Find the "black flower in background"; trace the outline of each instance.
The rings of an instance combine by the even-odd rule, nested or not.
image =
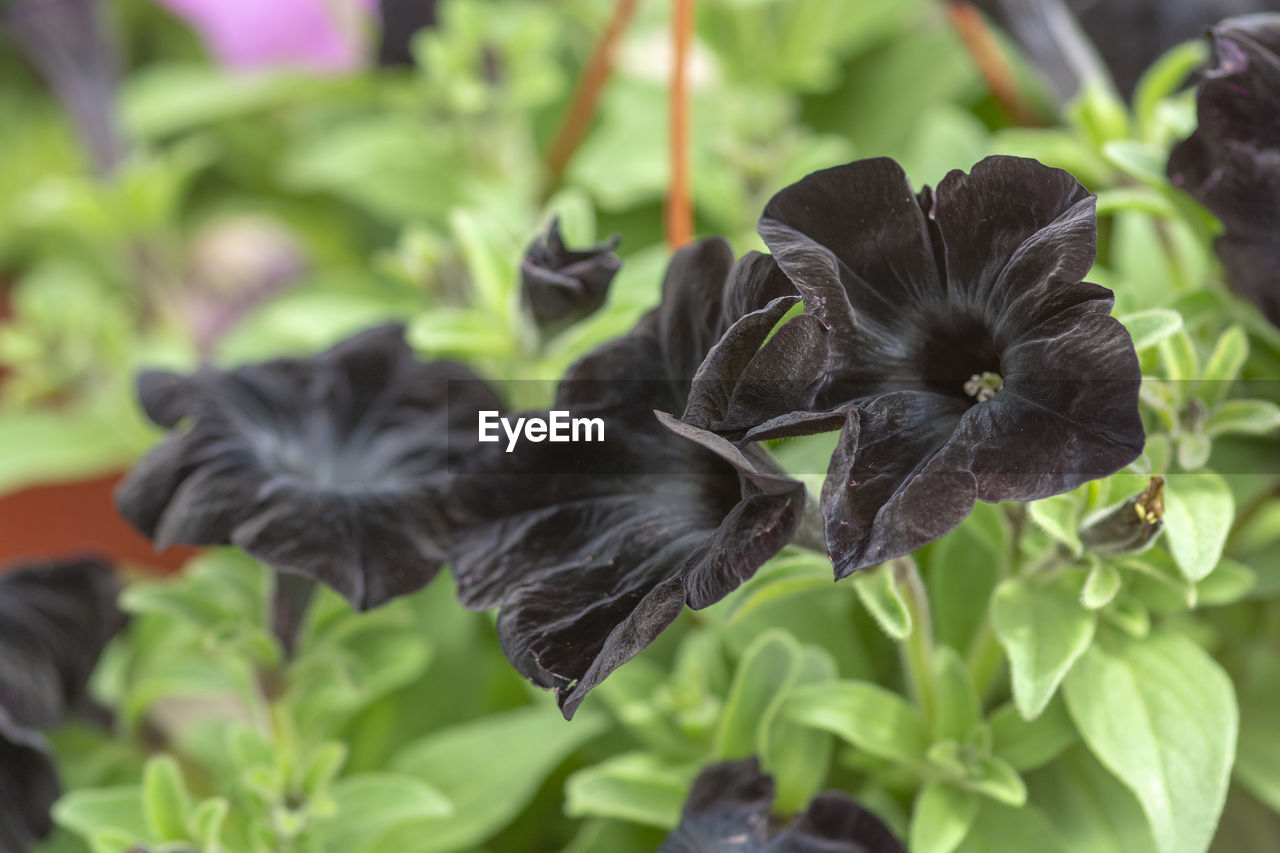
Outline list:
[[[1222,22],[1211,31],[1212,60],[1198,90],[1198,128],[1192,136],[1174,147],[1168,165],[1168,176],[1221,219],[1226,233],[1215,244],[1232,288],[1258,305],[1273,323],[1280,324],[1280,14],[1246,16]]]
[[[127,150],[116,113],[116,95],[119,62],[102,13],[109,5],[98,0],[0,0],[0,36],[8,34],[60,100],[76,127],[97,174],[108,176],[125,157]]]
[[[526,250],[520,269],[522,301],[542,335],[548,338],[599,310],[605,303],[611,282],[621,267],[621,259],[614,253],[621,239],[616,236],[605,242],[579,250],[572,250],[566,247],[560,234],[558,219],[553,219],[544,234],[540,235]]]
[[[677,829],[667,838],[657,853],[906,853],[905,847],[879,818],[842,793],[830,791],[816,796],[805,812],[783,828],[769,815],[775,793],[772,778],[760,771],[755,758],[712,765],[703,770],[694,783]]]
[[[1279,0],[975,0],[975,4],[984,10],[1013,35],[1062,101],[1078,93],[1085,71],[1081,51],[1095,50],[1122,96],[1131,97],[1142,74],[1167,50],[1196,37],[1221,19],[1250,13],[1280,10]]]
[[[462,603],[471,609],[501,608],[497,626],[504,651],[518,671],[540,686],[554,688],[564,716],[571,717],[587,692],[655,639],[685,607],[703,608],[723,598],[791,540],[804,511],[804,487],[781,474],[759,448],[740,450],[722,438],[679,422],[669,414],[683,410],[694,373],[720,339],[753,338],[756,348],[799,296],[764,256],[751,256],[735,267],[731,250],[723,240],[708,240],[679,251],[664,280],[662,305],[645,316],[628,335],[602,346],[571,368],[558,388],[554,409],[604,420],[603,443],[521,443],[509,454],[498,444],[478,444],[468,469],[459,479],[453,502],[459,526],[450,555]],[[821,323],[806,316],[791,319],[759,353],[776,362],[775,347],[784,345],[820,356]]]
[[[125,622],[116,604],[116,585],[111,567],[94,559],[18,566],[0,577],[0,851],[23,853],[52,830],[49,810],[60,791],[56,767],[40,730],[57,726],[73,713],[88,709],[86,690],[90,675],[105,645]]]
[[[204,367],[188,377],[150,371],[139,376],[140,399],[153,422],[174,430],[121,482],[116,495],[119,511],[161,548],[175,542],[196,545],[234,544],[279,571],[319,580],[343,594],[356,608],[371,608],[422,587],[434,577],[443,562],[447,535],[443,514],[462,431],[473,441],[477,409],[500,409],[496,395],[465,366],[449,362],[418,363],[404,341],[402,327],[392,325],[366,331],[310,359],[289,358],[223,371]]]
[[[16,725],[0,704],[0,849],[9,853],[25,853],[53,830],[50,811],[61,792],[57,769],[45,740],[38,732]]]
[[[1110,290],[1081,281],[1095,259],[1095,200],[1070,174],[1022,158],[990,157],[967,174],[954,170],[934,189],[915,194],[901,168],[889,158],[866,160],[812,174],[778,193],[767,206],[758,228],[779,266],[803,294],[808,311],[830,327],[829,351],[813,410],[784,414],[745,433],[747,440],[843,427],[821,496],[827,542],[838,577],[911,551],[949,532],[967,516],[976,501],[1033,500],[1056,494],[1118,470],[1141,454],[1145,437],[1138,409],[1139,365],[1129,334],[1109,313],[1113,300]]]

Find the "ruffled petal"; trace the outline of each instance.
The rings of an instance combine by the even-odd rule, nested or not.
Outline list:
[[[757,228],[778,264],[804,296],[806,308],[834,330],[833,344],[847,357],[859,357],[858,348],[895,351],[895,342],[913,322],[913,308],[936,304],[944,295],[927,221],[904,171],[889,158],[874,158],[816,172],[777,193],[767,205]]]
[[[53,824],[50,812],[61,791],[57,770],[46,741],[37,733],[17,725],[0,704],[0,849],[10,853],[26,853],[52,832]]]
[[[677,829],[669,835],[657,853],[831,853],[906,853],[906,849],[879,818],[842,793],[828,792],[816,796],[805,812],[780,831],[770,813],[775,795],[773,779],[760,771],[757,758],[717,764],[705,768],[694,782]]]
[[[945,261],[949,306],[956,311],[967,309],[984,316],[1002,318],[1001,327],[987,329],[994,335],[1003,327],[1019,321],[1017,312],[1052,297],[1055,289],[1080,282],[1094,262],[1096,251],[1096,220],[1093,197],[1070,173],[1045,166],[1032,159],[993,155],[976,164],[969,174],[953,170],[938,184],[928,216],[936,223]]]
[[[838,580],[855,571],[913,551],[954,529],[971,511],[977,495],[973,474],[937,462],[937,456],[964,415],[966,404],[951,397],[919,391],[904,391],[884,395],[850,409],[824,483],[821,501],[827,544]]]

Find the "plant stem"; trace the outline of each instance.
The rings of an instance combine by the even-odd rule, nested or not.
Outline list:
[[[1017,126],[1034,126],[1038,124],[1033,113],[1019,93],[1016,78],[981,13],[970,3],[963,0],[948,0],[945,5],[951,22],[973,59],[977,69],[989,87],[993,96]]]
[[[691,189],[690,144],[690,104],[687,75],[688,55],[694,27],[695,0],[675,0],[672,25],[673,65],[669,105],[670,183],[666,202],[665,231],[668,248],[675,249],[689,242],[693,236],[694,228]]]
[[[911,634],[899,645],[904,669],[910,689],[931,722],[936,719],[937,712],[933,676],[933,639],[930,610],[925,588],[914,560],[909,557],[902,557],[892,561],[890,565],[897,586],[902,595],[911,618]]]
[[[1004,656],[1002,647],[992,625],[989,601],[988,610],[981,623],[979,632],[970,645],[966,661],[970,676],[980,700],[984,700],[994,685],[1003,665]],[[1007,560],[1000,564],[996,581],[997,585],[1004,579],[1022,574],[1021,540],[1027,526],[1028,516],[1025,504],[1017,503],[1004,506],[1010,528],[1010,547]]]
[[[600,96],[612,72],[616,48],[636,10],[639,0],[617,0],[612,16],[596,45],[576,88],[567,111],[546,154],[546,195],[558,185],[569,162],[585,136],[596,112]]]

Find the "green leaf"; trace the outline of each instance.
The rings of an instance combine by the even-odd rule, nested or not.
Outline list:
[[[948,783],[935,781],[925,785],[916,798],[909,833],[909,848],[912,853],[950,853],[957,848],[969,832],[978,812],[978,797],[971,792],[954,787]]]
[[[856,573],[853,577],[853,585],[858,598],[879,627],[890,637],[901,642],[911,634],[911,616],[895,583],[893,563],[887,563]]]
[[[1029,516],[1056,540],[1068,546],[1072,554],[1077,556],[1084,550],[1079,537],[1079,524],[1080,504],[1079,495],[1073,492],[1028,503]]]
[[[1069,849],[1100,853],[1157,853],[1147,819],[1134,795],[1101,765],[1084,746],[1080,745],[1067,751],[1057,760],[1028,778],[1032,800],[1043,810]]]
[[[1159,345],[1160,356],[1166,371],[1166,378],[1176,383],[1192,382],[1199,376],[1199,363],[1192,340],[1184,328],[1178,331],[1162,340]]]
[[[1121,583],[1120,574],[1112,564],[1104,560],[1098,560],[1093,563],[1081,593],[1080,601],[1085,608],[1092,611],[1101,609],[1111,602],[1119,590]]]
[[[1041,713],[1072,666],[1092,641],[1096,624],[1095,614],[1083,608],[1073,593],[1062,584],[1036,584],[1024,579],[1012,579],[1000,584],[992,601],[992,624],[998,639],[1009,657],[1014,698],[1019,711],[1025,719],[1032,719]]]
[[[1079,736],[1062,702],[1056,700],[1049,703],[1041,714],[1031,721],[1025,720],[1012,703],[1003,706],[993,714],[990,720],[993,742],[993,753],[1018,771],[1032,770],[1050,762],[1063,751],[1079,740]]]
[[[937,646],[932,657],[933,676],[938,710],[934,730],[936,740],[953,739],[962,742],[981,720],[981,703],[964,662],[954,650],[947,646]]]
[[[1280,812],[1280,720],[1275,712],[1280,705],[1280,684],[1275,681],[1280,674],[1273,663],[1264,669],[1264,674],[1269,674],[1271,679],[1242,688],[1240,741],[1235,776],[1248,791],[1276,812]]]
[[[761,635],[743,654],[736,671],[714,739],[713,754],[718,758],[745,758],[758,753],[760,732],[768,720],[774,698],[794,679],[802,657],[799,644],[784,631],[774,630]]]
[[[1119,318],[1130,333],[1136,351],[1141,352],[1158,344],[1183,328],[1183,318],[1178,312],[1168,309],[1150,309],[1125,315]]]
[[[1186,471],[1197,471],[1202,468],[1208,463],[1212,450],[1212,442],[1209,436],[1202,432],[1184,432],[1177,436],[1176,447],[1178,464]]]
[[[813,796],[819,792],[828,772],[834,745],[831,733],[798,723],[780,712],[792,690],[805,685],[829,683],[836,677],[837,667],[831,655],[821,648],[810,646],[803,648],[800,664],[785,692],[779,692],[762,722],[759,753],[764,771],[774,777],[776,791],[775,808],[783,813],[804,811]]]
[[[398,825],[417,820],[447,817],[453,812],[453,806],[444,794],[415,777],[400,773],[367,773],[344,778],[333,786],[331,794],[337,806],[336,815],[318,824],[318,833],[327,849],[338,851],[373,851],[386,849],[375,845],[379,838]]]
[[[192,838],[198,843],[203,850],[219,850],[222,845],[222,830],[230,810],[230,803],[225,797],[211,797],[198,804],[192,812],[189,821]]]
[[[1227,400],[1212,412],[1205,425],[1205,433],[1211,437],[1226,434],[1264,435],[1275,431],[1280,425],[1280,406],[1267,401],[1255,400]]]
[[[1220,560],[1234,516],[1234,500],[1229,486],[1221,476],[1213,472],[1168,476],[1165,497],[1164,529],[1169,551],[1188,580],[1199,581],[1211,572]]]
[[[466,849],[495,834],[521,812],[548,774],[581,744],[601,733],[606,727],[605,717],[580,711],[572,723],[563,720],[556,709],[544,705],[507,711],[436,731],[403,748],[391,763],[391,770],[416,777],[440,791],[455,807],[451,816],[412,821],[381,837],[379,850],[405,849],[406,853],[436,853]]]
[[[348,756],[348,748],[344,743],[333,741],[320,745],[310,757],[303,772],[300,788],[303,794],[308,796],[327,791],[332,782],[337,776]]]
[[[149,836],[148,823],[144,810],[142,789],[138,786],[128,786],[74,791],[66,794],[54,804],[52,815],[57,824],[88,840],[107,830],[114,830],[135,842],[143,840]]]
[[[1238,378],[1248,356],[1249,349],[1247,336],[1241,326],[1233,325],[1223,332],[1219,338],[1206,364],[1198,387],[1202,398],[1210,407],[1215,406],[1225,398],[1232,382]]]
[[[1256,587],[1258,579],[1257,574],[1249,566],[1229,558],[1223,558],[1213,571],[1196,585],[1196,599],[1199,604],[1207,606],[1219,606],[1233,603],[1243,598]]]
[[[1179,45],[1163,55],[1146,70],[1138,81],[1133,98],[1134,114],[1145,138],[1154,141],[1159,123],[1157,119],[1161,103],[1175,94],[1183,87],[1191,73],[1203,65],[1206,58],[1206,48],[1201,39]]]
[[[149,760],[144,768],[143,789],[143,801],[147,823],[153,835],[167,841],[182,841],[188,839],[188,816],[192,809],[192,801],[176,760],[169,755],[158,755]]]
[[[306,137],[304,143],[286,154],[282,178],[292,190],[327,192],[392,224],[417,219],[440,223],[464,195],[465,173],[457,168],[447,137],[431,133],[429,127],[415,117],[388,111],[376,116],[361,116]]]
[[[830,683],[797,688],[787,700],[783,712],[787,717],[803,724],[831,732],[864,752],[892,761],[909,764],[922,762],[932,740],[927,722],[919,711],[899,695],[879,686],[865,682],[837,681]]]
[[[1049,821],[1039,809],[1030,806],[1014,807],[989,800],[983,800],[972,821],[970,829],[962,844],[956,849],[956,853],[1049,853],[1096,853],[1091,848],[1071,848],[1058,835]]]
[[[565,783],[565,814],[575,818],[592,816],[614,818],[666,829],[672,829],[678,822],[690,785],[699,768],[695,765],[675,766],[658,756],[648,753],[628,753],[576,772]]]
[[[1006,762],[998,758],[985,758],[979,762],[975,772],[971,772],[965,781],[965,787],[988,798],[1010,806],[1021,806],[1025,804],[1027,796],[1025,784],[1019,774]]]
[[[1112,646],[1095,645],[1079,660],[1063,685],[1070,715],[1093,754],[1135,794],[1142,805],[1161,853],[1202,853],[1208,847],[1224,803],[1236,744],[1238,713],[1233,686],[1221,668],[1198,646],[1178,634],[1157,634],[1140,641],[1123,640]]]
[[[798,555],[785,555],[773,560],[730,601],[723,616],[725,625],[733,627],[766,605],[796,595],[832,586],[831,562],[824,556],[802,554]]]
[[[1166,152],[1159,147],[1134,140],[1122,139],[1113,139],[1102,146],[1103,156],[1112,164],[1128,175],[1150,186],[1159,187],[1167,185],[1165,170]]]

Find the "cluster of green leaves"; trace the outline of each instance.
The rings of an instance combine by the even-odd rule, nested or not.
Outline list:
[[[277,853],[284,851],[470,850],[512,823],[566,756],[603,732],[605,720],[589,712],[569,726],[544,696],[534,703],[514,675],[466,658],[484,651],[496,662],[497,654],[474,640],[488,626],[485,617],[458,613],[436,620],[450,591],[444,585],[370,613],[356,614],[334,593],[317,592],[293,656],[286,659],[269,625],[270,572],[230,549],[206,553],[172,581],[134,583],[122,599],[134,622],[110,650],[97,674],[96,693],[119,713],[120,739],[109,746],[82,731],[60,744],[69,766],[99,755],[114,759],[94,778],[84,778],[56,807],[55,818],[64,831],[47,849],[117,853],[138,848]]]

